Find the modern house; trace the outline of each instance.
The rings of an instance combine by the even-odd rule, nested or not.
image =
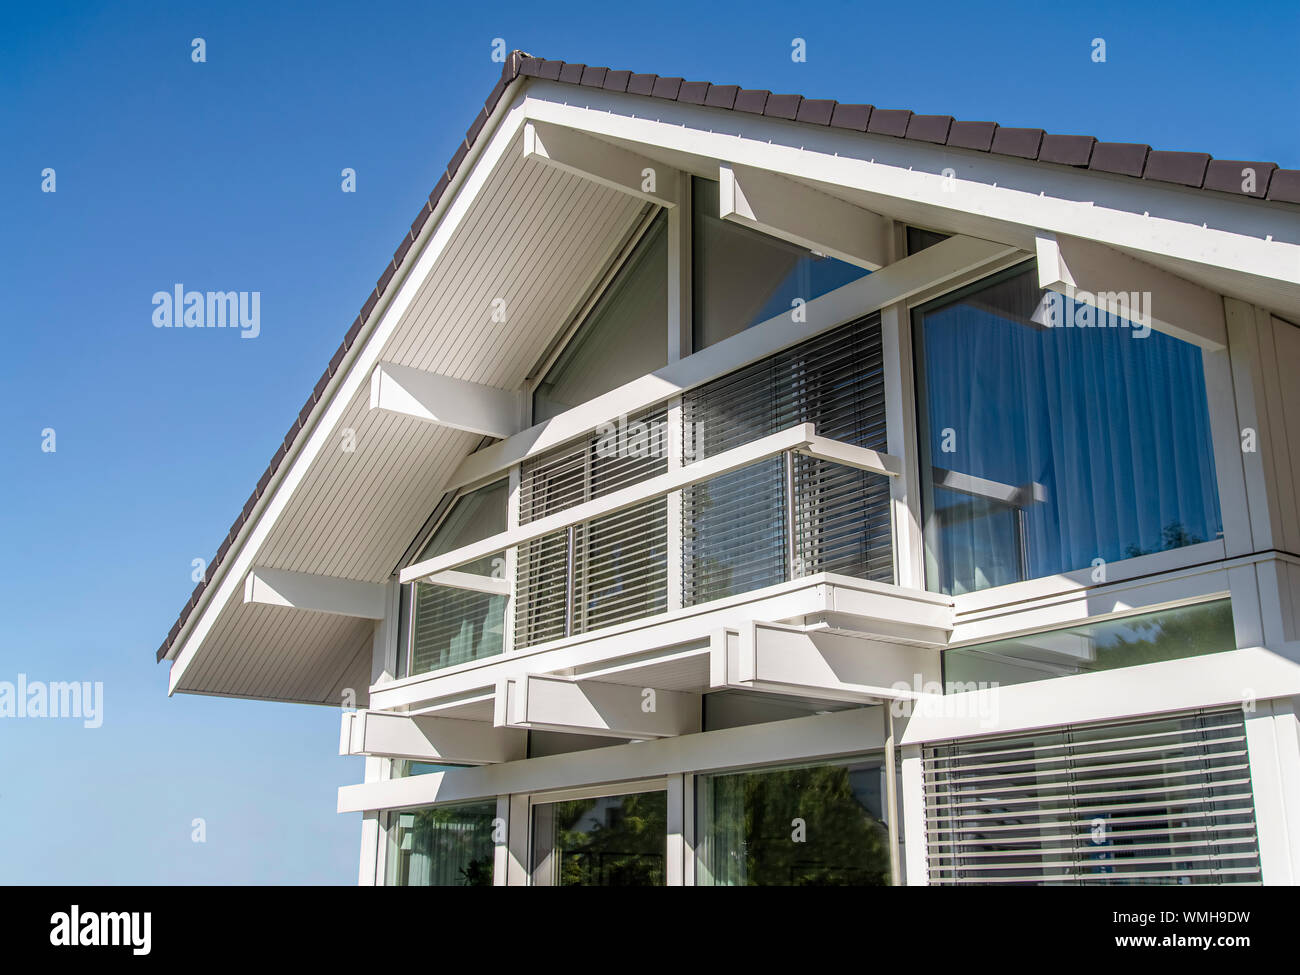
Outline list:
[[[340,789],[338,810],[362,813],[361,884],[1293,884],[1300,867],[1300,170],[1019,128],[552,61],[515,53],[159,651],[174,691],[341,707],[341,752],[365,757],[364,781]]]

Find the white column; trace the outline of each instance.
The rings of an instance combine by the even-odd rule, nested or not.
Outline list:
[[[685,884],[684,873],[686,852],[685,831],[685,823],[688,816],[685,804],[684,776],[679,774],[667,776],[666,798],[667,812],[666,874],[666,886],[681,886]]]
[[[925,816],[922,760],[922,748],[918,745],[904,745],[901,750],[901,765],[904,847],[906,862],[906,883],[910,886],[928,886],[928,874],[926,856]]]
[[[1262,878],[1265,885],[1294,885],[1297,879],[1295,840],[1300,838],[1297,827],[1300,805],[1300,753],[1297,749],[1295,714],[1289,702],[1263,702],[1256,703],[1254,712],[1246,711],[1245,722]]]

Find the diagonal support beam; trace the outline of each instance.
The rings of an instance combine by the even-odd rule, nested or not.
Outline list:
[[[664,207],[678,206],[678,171],[660,162],[573,130],[547,123],[530,121],[525,124],[523,136],[523,151],[525,157]]]
[[[245,578],[244,603],[293,608],[302,610],[381,621],[385,615],[387,589],[385,585],[264,567],[254,567]]]
[[[699,694],[595,681],[576,681],[548,676],[528,675],[501,681],[497,687],[495,723],[498,727],[523,728],[642,740],[691,734],[701,731],[701,698]]]
[[[1068,236],[1041,232],[1036,235],[1036,251],[1040,286],[1094,309],[1093,320],[1102,311],[1137,325],[1132,334],[1137,339],[1153,329],[1211,350],[1225,349],[1227,332],[1222,297],[1183,278],[1101,244]],[[1063,322],[1063,305],[1057,300],[1053,309],[1041,304],[1033,319],[1041,324],[1074,326],[1075,322]]]
[[[363,755],[462,764],[487,764],[520,760],[526,757],[526,733],[515,729],[497,728],[486,722],[428,715],[412,715],[375,711],[346,712],[342,717],[340,755]]]
[[[809,249],[873,271],[890,263],[892,228],[888,219],[795,181],[766,171],[738,165],[720,164],[719,169],[720,217]]]
[[[380,362],[371,377],[370,408],[401,414],[443,426],[498,438],[505,438],[521,431],[519,397],[514,392],[439,375],[399,364]]]

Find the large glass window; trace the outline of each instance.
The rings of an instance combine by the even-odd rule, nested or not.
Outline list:
[[[693,342],[697,351],[776,316],[791,313],[793,300],[809,301],[868,274],[868,270],[808,250],[720,218],[718,182],[697,178],[692,183]]]
[[[660,212],[555,362],[551,365],[533,394],[533,422],[539,423],[667,364],[667,213]]]
[[[889,841],[884,809],[885,783],[882,759],[734,772],[697,777],[698,870],[697,883],[704,886],[761,886],[889,885],[890,881]]]
[[[507,597],[502,593],[422,582],[413,583],[413,593],[404,594],[403,613],[412,612],[414,624],[400,628],[402,635],[409,633],[410,674],[419,674],[503,652],[504,617]],[[423,561],[506,531],[507,481],[503,479],[459,497],[416,560]],[[494,579],[504,579],[504,555],[499,553],[458,567],[457,571]]]
[[[667,845],[667,796],[663,790],[630,794],[598,797],[539,804],[533,807],[534,884],[544,886],[664,886]]]
[[[944,674],[947,693],[974,689],[972,685],[986,684],[1007,685],[1175,659],[1236,649],[1230,599],[1224,599],[1150,612],[948,650],[944,655]]]
[[[1099,318],[1070,301],[1040,290],[1032,263],[917,310],[915,326],[927,585],[931,590],[957,594],[1087,567],[1218,538],[1222,529],[1200,348],[1117,317]],[[1053,327],[1042,309],[1055,306],[1062,322],[1093,322],[1095,327]]]
[[[460,803],[391,814],[389,833],[388,884],[394,886],[492,886],[494,870],[494,821],[496,814],[496,800],[482,802]]]

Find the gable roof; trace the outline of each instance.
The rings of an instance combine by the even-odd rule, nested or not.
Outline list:
[[[1214,159],[1205,153],[1153,150],[1145,144],[1102,142],[1091,136],[1052,134],[1041,129],[1002,127],[995,122],[958,120],[946,115],[920,115],[904,109],[888,109],[712,83],[543,59],[515,50],[507,56],[502,73],[424,205],[417,214],[309,396],[157,652],[156,661],[165,660],[283,462],[311,420],[326,391],[404,262],[426,223],[435,210],[509,87],[520,79],[532,78],[859,132],[1082,169],[1119,176],[1176,184],[1193,189],[1300,205],[1300,169],[1282,169],[1271,162]],[[1244,190],[1246,168],[1255,171],[1254,190]]]

